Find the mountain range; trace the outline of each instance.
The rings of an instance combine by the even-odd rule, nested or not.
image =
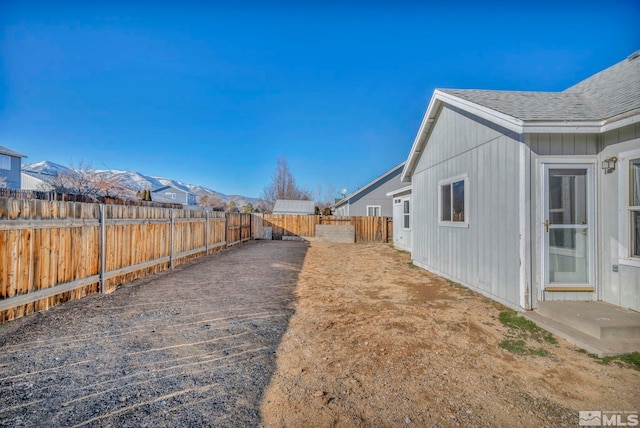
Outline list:
[[[95,170],[95,172],[121,176],[122,185],[135,191],[147,189],[154,190],[166,186],[170,186],[195,194],[198,199],[204,196],[210,196],[218,198],[227,204],[232,201],[239,207],[241,207],[250,203],[256,207],[261,201],[261,199],[237,195],[227,195],[202,186],[181,182],[173,179],[161,177],[145,175],[135,171],[111,170]],[[46,182],[61,173],[68,172],[71,168],[48,161],[43,161],[39,162],[22,164],[22,172],[33,176]]]

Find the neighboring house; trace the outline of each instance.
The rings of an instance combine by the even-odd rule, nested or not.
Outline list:
[[[435,90],[403,170],[402,179],[412,185],[411,229],[413,262],[417,265],[474,289],[515,309],[531,309],[546,301],[599,300],[640,312],[640,51],[619,63],[561,92],[521,92],[478,90]]]
[[[411,251],[411,221],[411,198],[412,186],[409,185],[387,193],[388,197],[392,198],[393,204],[393,243],[396,248],[407,251]]]
[[[152,200],[156,202],[160,202],[175,203],[184,205],[189,206],[196,205],[196,195],[183,189],[168,185],[159,188],[152,191]]]
[[[21,175],[21,189],[25,190],[38,191],[46,191],[53,190],[53,186],[48,182],[51,182],[55,176],[45,173],[33,171],[26,170],[22,170]]]
[[[402,162],[356,191],[348,195],[334,205],[333,211],[336,216],[376,216],[391,217],[393,214],[393,206],[391,197],[387,195],[387,193],[407,186],[400,179],[405,162]]]
[[[4,187],[15,189],[21,189],[21,159],[26,156],[2,146],[0,146],[0,179],[4,179]]]
[[[315,215],[315,206],[314,201],[304,200],[282,200],[278,199],[275,203],[272,212],[274,214],[281,214],[304,215]]]

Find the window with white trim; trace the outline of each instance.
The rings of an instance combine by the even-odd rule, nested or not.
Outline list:
[[[381,216],[381,207],[379,206],[367,206],[367,216],[372,217],[377,217]]]
[[[640,256],[640,159],[633,159],[629,161],[629,177],[630,181],[629,186],[629,208],[628,206],[630,221],[630,256],[635,258]]]
[[[11,170],[11,157],[7,155],[0,155],[0,169],[5,170]]]
[[[406,198],[403,202],[403,225],[404,229],[409,229],[410,227],[410,201]]]
[[[439,224],[447,226],[468,227],[468,174],[464,174],[439,181]]]

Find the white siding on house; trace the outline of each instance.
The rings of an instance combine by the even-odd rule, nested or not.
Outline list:
[[[585,163],[592,162],[597,158],[598,148],[598,134],[525,134],[525,143],[531,152],[530,164],[531,176],[531,183],[535,190],[531,193],[530,204],[530,215],[533,220],[530,231],[531,241],[531,264],[533,289],[534,297],[533,302],[536,307],[538,300],[549,301],[585,301],[597,299],[594,293],[575,291],[566,292],[560,291],[548,292],[541,290],[544,286],[544,279],[541,266],[544,217],[540,211],[541,191],[540,184],[542,180],[540,173],[540,162],[547,157],[554,157],[554,159],[562,159],[562,155],[571,157],[566,159],[582,159]],[[596,170],[596,175],[599,175],[599,166]]]
[[[586,292],[544,292],[543,300],[601,300],[622,307],[640,311],[640,260],[637,267],[620,263],[619,240],[628,239],[620,229],[620,221],[621,199],[627,197],[628,184],[621,181],[622,169],[629,166],[622,160],[612,173],[605,174],[601,167],[601,161],[614,155],[619,158],[621,153],[635,149],[640,151],[640,124],[634,124],[603,134],[527,134],[525,141],[532,151],[531,165],[535,175],[533,179],[534,183],[540,183],[538,163],[546,156],[569,156],[573,159],[581,158],[596,163],[595,173],[596,179],[596,293]],[[534,283],[542,287],[543,281],[540,266],[540,247],[542,227],[533,227],[532,256]],[[539,225],[545,220],[540,217],[539,208],[540,195],[538,191],[531,200],[531,211],[534,225]]]
[[[599,236],[601,236],[599,252],[601,269],[599,273],[600,280],[603,285],[601,298],[605,301],[622,307],[640,311],[640,259],[635,266],[624,260],[628,258],[626,254],[621,254],[621,249],[625,249],[629,239],[628,218],[625,207],[629,196],[628,159],[640,157],[640,125],[638,123],[606,133],[601,136],[601,151],[598,162],[615,155],[619,160],[616,169],[611,173],[605,175],[603,170],[599,169],[600,182],[599,195],[601,202],[600,207]],[[622,158],[621,154],[636,152],[630,157]],[[618,272],[614,272],[614,266],[617,266]]]
[[[503,131],[464,112],[445,106],[441,111],[418,163],[412,176],[413,195],[420,195],[413,198],[413,259],[416,264],[441,275],[476,289],[512,307],[521,307],[522,302],[520,294],[519,181],[520,144],[515,134],[504,135]],[[463,174],[468,174],[469,206],[464,209],[469,222],[469,228],[438,226],[438,203],[439,181]]]

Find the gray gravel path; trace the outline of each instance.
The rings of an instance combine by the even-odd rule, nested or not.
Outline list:
[[[287,241],[254,241],[180,267],[174,270],[125,285],[110,295],[95,295],[0,325],[0,426],[111,426],[115,427],[240,426],[257,426],[260,422],[259,408],[263,392],[268,384],[275,367],[275,352],[292,313],[295,285],[308,247],[308,243]]]

